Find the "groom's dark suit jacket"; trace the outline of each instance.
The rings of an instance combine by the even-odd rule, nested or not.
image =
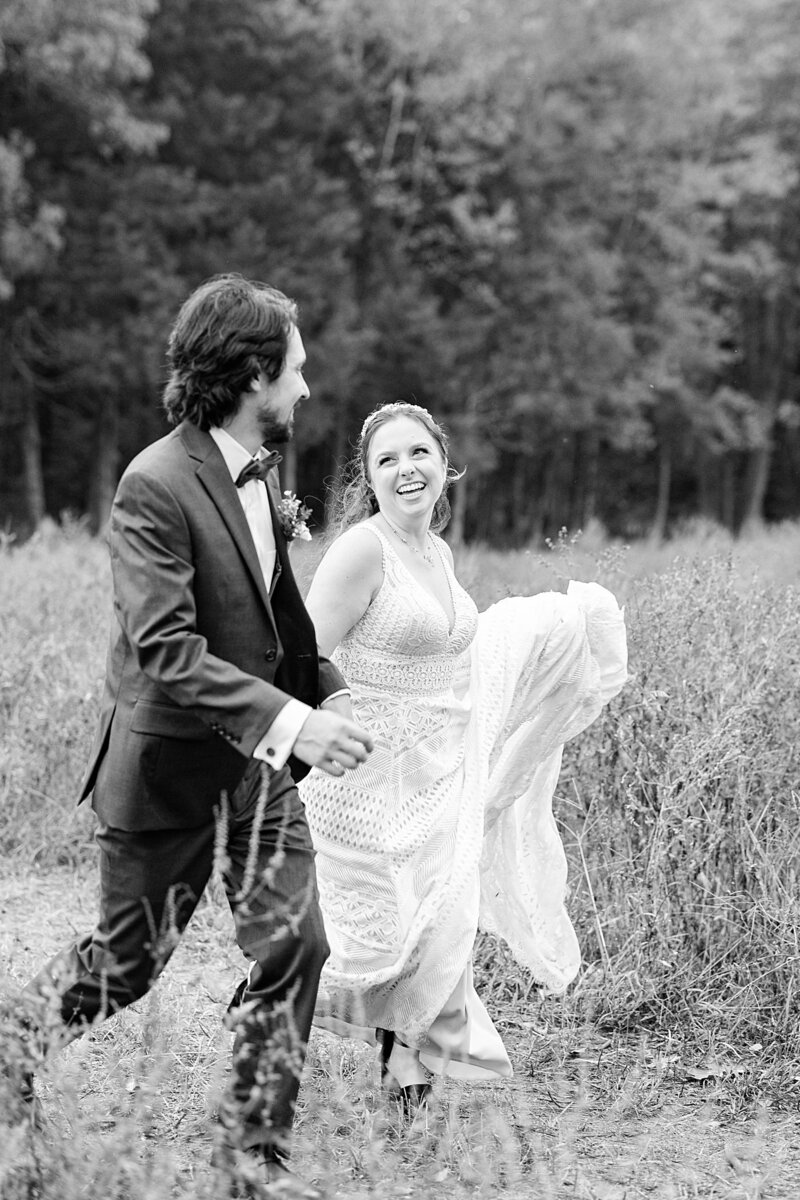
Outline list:
[[[275,575],[268,595],[250,532],[234,483],[213,438],[187,422],[138,454],[123,475],[114,501],[109,530],[115,612],[99,726],[80,799],[93,792],[93,806],[104,823],[135,831],[197,826],[211,820],[222,790],[233,792],[255,747],[291,695],[314,707],[345,684],[329,660],[318,659],[314,629],[297,588],[275,512],[279,491],[274,471],[268,484],[277,552]],[[290,759],[292,774],[299,779],[309,768]]]

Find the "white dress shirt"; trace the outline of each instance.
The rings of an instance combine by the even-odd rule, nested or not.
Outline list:
[[[266,483],[253,479],[236,489],[252,535],[268,595],[270,593],[276,560],[276,547]],[[296,698],[290,698],[254,749],[253,756],[278,769],[286,763],[301,729],[312,709]],[[240,473],[253,459],[249,452],[223,428],[214,427],[208,431],[222,454],[233,481],[237,479]],[[262,447],[257,457],[262,459],[267,453]]]

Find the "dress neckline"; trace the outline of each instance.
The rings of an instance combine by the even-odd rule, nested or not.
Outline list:
[[[458,619],[455,596],[450,570],[436,537],[432,535],[431,540],[435,548],[436,553],[443,567],[448,588],[452,610],[452,625],[449,614],[436,596],[420,582],[407,566],[391,543],[388,537],[375,524],[367,523],[400,567],[416,586],[422,592],[428,597],[444,617],[447,628],[447,637],[449,642],[455,631]]]

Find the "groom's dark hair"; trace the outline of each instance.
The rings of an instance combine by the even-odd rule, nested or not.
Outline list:
[[[186,419],[203,429],[221,425],[237,412],[243,394],[260,372],[273,382],[283,370],[290,334],[298,319],[297,305],[281,292],[261,282],[249,280],[238,274],[214,276],[196,289],[183,304],[176,318],[169,340],[167,354],[170,375],[163,394],[163,403],[169,422],[175,425]]]

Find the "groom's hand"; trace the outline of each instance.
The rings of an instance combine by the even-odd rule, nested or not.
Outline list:
[[[326,711],[335,713],[354,722],[354,717],[351,699],[349,694],[344,693],[327,699],[320,704],[320,707]]]
[[[331,710],[312,710],[302,727],[293,747],[293,754],[306,764],[317,767],[334,776],[341,776],[348,770],[354,769],[366,760],[374,745],[372,736],[353,721]]]

